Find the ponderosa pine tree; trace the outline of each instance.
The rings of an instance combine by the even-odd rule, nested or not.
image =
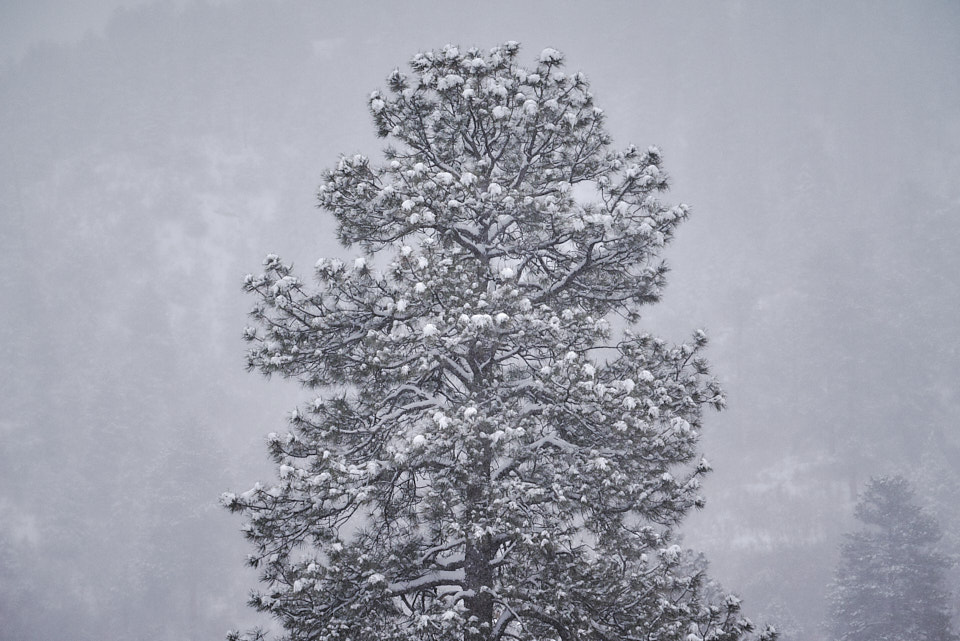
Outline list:
[[[614,151],[582,73],[565,73],[561,53],[545,49],[531,70],[516,65],[518,45],[509,42],[486,53],[449,46],[413,57],[411,75],[393,71],[387,93],[373,92],[368,102],[379,134],[392,140],[382,167],[361,156],[345,157],[323,177],[319,206],[336,216],[340,241],[364,251],[353,263],[321,259],[316,266],[317,286],[306,286],[278,256],[267,256],[264,274],[246,277],[245,289],[259,299],[247,334],[249,368],[298,379],[320,396],[292,415],[290,433],[268,438],[280,481],[224,498],[225,505],[249,518],[245,530],[266,587],[251,603],[280,621],[289,639],[496,641],[500,639],[736,640],[753,630],[735,597],[709,603],[704,575],[671,540],[670,529],[702,502],[699,479],[710,468],[696,453],[703,406],[721,407],[725,401],[701,354],[707,339],[698,331],[690,343],[673,347],[650,335],[614,334],[606,317],[617,314],[635,322],[640,307],[657,300],[667,272],[658,255],[688,211],[684,205],[669,207],[657,198],[668,186],[658,149]]]
[[[951,630],[947,594],[944,588],[944,571],[947,560],[933,549],[941,535],[938,522],[919,508],[908,482],[901,477],[878,477],[869,482],[855,509],[856,518],[868,528],[849,535],[841,550],[841,560],[832,590],[833,638],[837,641],[955,641],[959,638]]]

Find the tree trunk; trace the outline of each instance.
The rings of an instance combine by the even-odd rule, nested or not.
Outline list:
[[[465,576],[467,588],[473,595],[464,600],[467,608],[468,623],[464,636],[464,641],[481,641],[488,638],[493,624],[493,599],[491,591],[494,579],[494,573],[490,563],[490,547],[489,536],[485,535],[480,541],[467,543],[465,553]]]
[[[475,481],[468,486],[466,497],[468,507],[464,567],[466,588],[471,594],[464,601],[467,611],[468,622],[464,635],[464,641],[481,641],[488,639],[493,625],[493,602],[494,570],[491,564],[495,551],[492,538],[488,532],[475,538],[473,528],[478,525],[482,528],[489,523],[488,518],[489,507],[487,503],[489,489],[491,462],[489,449],[483,446],[474,474]]]

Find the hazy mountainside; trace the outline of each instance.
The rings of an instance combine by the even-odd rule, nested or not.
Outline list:
[[[957,386],[960,364],[952,320],[960,306],[960,264],[953,249],[960,234],[960,202],[938,168],[925,175],[895,167],[867,190],[847,181],[846,169],[871,155],[831,152],[833,140],[811,129],[800,131],[789,159],[759,168],[750,180],[773,193],[747,209],[762,212],[771,222],[744,233],[747,242],[731,240],[733,270],[713,277],[718,297],[689,303],[692,309],[711,304],[735,306],[717,317],[733,322],[711,326],[719,371],[727,364],[726,381],[731,407],[722,419],[725,428],[705,438],[705,450],[713,452],[717,470],[707,510],[695,520],[690,536],[711,549],[711,556],[723,558],[716,550],[752,550],[752,561],[731,571],[731,581],[771,620],[782,613],[788,638],[819,638],[815,623],[823,618],[825,602],[813,587],[829,581],[841,534],[849,524],[854,499],[871,474],[901,472],[916,480],[920,494],[933,497],[936,485],[919,478],[931,468],[920,463],[960,444]],[[839,129],[852,115],[816,110],[829,129]],[[939,152],[944,167],[955,163],[950,153]],[[941,497],[935,509],[950,511],[950,501]],[[955,134],[948,148],[958,149]]]
[[[521,60],[548,45],[566,51],[591,78],[618,140],[660,144],[675,178],[673,194],[693,205],[693,217],[667,255],[673,265],[664,300],[647,321],[675,339],[702,323],[712,338],[711,360],[731,403],[705,433],[704,450],[717,471],[704,484],[709,506],[686,526],[687,542],[704,547],[727,588],[743,592],[751,614],[816,639],[841,532],[849,529],[855,494],[870,475],[901,471],[943,524],[945,551],[959,550],[960,514],[956,509],[960,358],[955,336],[960,298],[960,195],[955,179],[960,172],[960,16],[952,3],[874,11],[870,2],[829,11],[732,3],[695,17],[682,8],[624,12],[607,33],[579,31],[588,14],[567,7],[548,23],[521,15],[514,33],[502,34],[485,19],[468,20],[358,9],[321,9],[303,2],[150,7],[117,14],[102,38],[35,50],[0,75],[0,269],[0,437],[0,617],[10,638],[220,638],[228,625],[244,623],[243,599],[253,576],[240,565],[246,551],[235,521],[214,506],[219,492],[249,483],[251,468],[268,477],[261,436],[281,426],[293,393],[244,374],[240,335],[248,305],[240,291],[241,278],[270,250],[303,262],[338,253],[330,224],[312,209],[319,172],[342,152],[377,149],[363,101],[403,56],[450,41],[487,47],[511,37],[525,42]]]
[[[710,99],[691,104],[685,140],[711,141],[699,158],[685,145],[675,188],[694,204],[691,227],[680,235],[665,303],[673,312],[653,311],[655,325],[682,328],[689,319],[702,319],[714,340],[715,366],[729,395],[729,409],[705,435],[704,448],[717,470],[706,486],[708,505],[687,527],[690,542],[706,547],[718,573],[766,620],[780,621],[789,638],[818,638],[826,604],[819,591],[831,578],[842,531],[849,527],[854,499],[871,474],[899,472],[917,478],[925,451],[940,459],[945,443],[959,443],[957,382],[960,366],[952,320],[960,306],[960,269],[954,248],[960,235],[960,194],[950,176],[960,171],[960,122],[948,112],[960,103],[958,81],[941,75],[943,62],[960,60],[957,38],[923,38],[920,33],[929,26],[919,12],[881,18],[875,13],[853,28],[847,19],[821,20],[809,6],[766,10],[792,18],[756,29],[757,16],[727,25],[728,48],[710,61],[714,74],[702,90]],[[687,33],[689,45],[707,33]],[[934,484],[917,490],[932,497]],[[941,497],[937,510],[952,510]],[[852,28],[857,37],[843,37],[843,30]],[[770,64],[755,62],[763,54]]]
[[[304,147],[292,146],[323,101],[321,92],[291,85],[298,77],[318,83],[317,61],[304,37],[300,56],[276,46],[251,47],[241,25],[229,30],[222,57],[203,54],[224,17],[257,22],[256,15],[196,8],[188,16],[154,8],[119,18],[105,36],[76,48],[38,50],[3,79],[4,117],[3,166],[4,231],[2,241],[3,280],[0,319],[4,334],[2,506],[13,516],[0,527],[5,552],[0,616],[15,638],[59,638],[69,629],[72,638],[168,638],[219,638],[244,600],[243,548],[235,527],[216,507],[217,494],[254,463],[260,437],[282,412],[268,403],[257,403],[243,370],[239,333],[246,310],[238,287],[244,270],[260,261],[261,242],[276,242],[280,235],[269,230],[281,210],[309,213],[313,181]],[[288,79],[269,72],[290,62],[302,62]],[[295,105],[277,99],[287,90],[306,101]]]

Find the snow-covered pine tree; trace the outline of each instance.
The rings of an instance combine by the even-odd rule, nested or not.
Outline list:
[[[943,588],[946,559],[933,549],[941,534],[938,522],[919,508],[908,482],[901,477],[878,477],[869,482],[855,509],[855,517],[867,527],[848,536],[841,549],[841,560],[831,592],[833,638],[837,641],[956,641],[959,637],[951,631],[947,592]]]
[[[258,297],[248,338],[250,368],[297,379],[320,396],[292,415],[290,433],[268,438],[280,481],[224,498],[225,505],[248,516],[245,533],[257,550],[250,558],[267,587],[251,603],[280,621],[289,639],[428,640],[562,639],[735,640],[753,630],[734,597],[710,604],[701,589],[706,580],[671,539],[670,530],[692,507],[701,506],[700,477],[710,468],[696,453],[703,405],[721,407],[724,400],[701,355],[706,339],[699,331],[688,345],[672,346],[649,335],[614,335],[606,317],[616,314],[635,321],[640,306],[658,300],[666,269],[657,256],[688,208],[664,205],[656,196],[668,187],[658,149],[614,151],[582,73],[565,73],[561,53],[545,49],[531,70],[516,65],[516,42],[485,52],[448,47],[414,56],[411,75],[394,70],[386,93],[374,92],[368,102],[379,134],[392,140],[382,167],[362,156],[344,157],[322,180],[319,205],[336,217],[341,242],[364,250],[355,261],[319,260],[316,286],[307,286],[276,255],[267,257],[263,274],[246,278],[246,290]]]

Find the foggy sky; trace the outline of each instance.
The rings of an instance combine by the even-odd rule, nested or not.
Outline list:
[[[694,213],[666,254],[673,268],[663,302],[650,309],[643,326],[677,341],[703,326],[713,340],[709,358],[729,397],[729,410],[706,417],[703,449],[716,471],[704,483],[709,505],[684,525],[685,543],[704,550],[725,587],[744,594],[746,614],[785,629],[787,639],[821,639],[825,590],[857,491],[875,473],[906,473],[949,532],[944,544],[960,552],[960,428],[958,321],[960,298],[960,4],[955,2],[475,3],[144,2],[112,0],[98,3],[5,3],[0,10],[0,268],[0,637],[15,639],[210,639],[260,620],[243,605],[256,574],[245,569],[240,523],[217,506],[217,494],[272,478],[263,436],[285,428],[285,416],[302,396],[293,383],[245,374],[241,334],[250,305],[239,285],[269,251],[296,263],[305,277],[318,257],[353,254],[335,243],[333,220],[313,207],[320,172],[342,153],[380,153],[364,99],[415,52],[449,43],[488,48],[510,39],[522,42],[522,64],[548,46],[564,51],[570,68],[585,71],[616,146],[658,144],[673,182],[667,200],[689,203]]]

